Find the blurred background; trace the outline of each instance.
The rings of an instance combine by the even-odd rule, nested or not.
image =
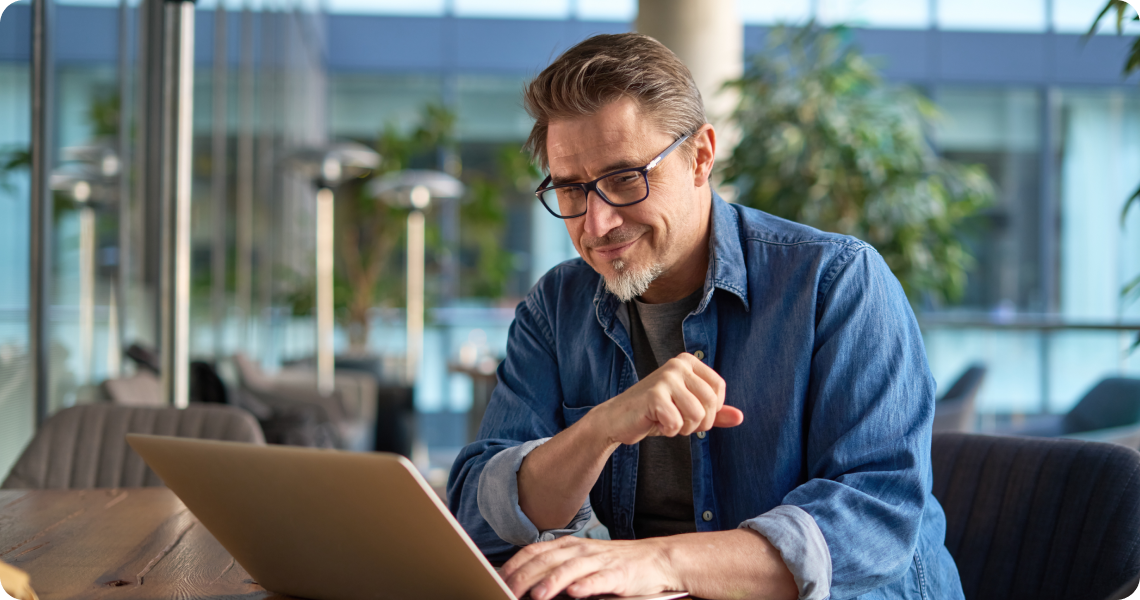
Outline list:
[[[472,435],[493,385],[515,306],[545,270],[576,255],[561,222],[551,217],[531,193],[541,177],[519,149],[532,124],[521,106],[521,87],[563,50],[592,34],[640,30],[662,39],[690,65],[728,142],[719,159],[725,197],[820,227],[857,235],[877,246],[901,280],[919,317],[931,365],[952,428],[985,431],[1025,428],[1047,416],[1067,416],[1064,434],[1110,429],[1132,435],[1140,425],[1140,399],[1118,391],[1093,413],[1121,413],[1078,431],[1071,414],[1098,382],[1140,378],[1140,207],[1125,208],[1140,186],[1140,73],[1129,73],[1126,62],[1140,30],[1131,7],[1094,0],[670,0],[201,0],[179,38],[157,0],[58,0],[52,9],[45,118],[50,130],[50,209],[40,230],[32,223],[32,121],[37,96],[32,67],[32,5],[22,0],[5,11],[0,29],[0,473],[6,473],[43,418],[65,407],[94,402],[166,405],[173,393],[162,386],[163,306],[188,305],[188,400],[239,404],[257,414],[271,442],[404,451],[438,481]],[[176,66],[162,58],[171,40],[192,41],[188,209],[189,286],[180,299],[164,293],[165,175],[163,101]],[[47,284],[33,286],[35,263]]]

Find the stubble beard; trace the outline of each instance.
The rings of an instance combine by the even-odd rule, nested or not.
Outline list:
[[[643,269],[631,269],[625,261],[618,259],[610,263],[617,275],[603,277],[608,291],[613,294],[623,303],[627,302],[644,294],[655,280],[664,272],[664,266],[657,261]]]

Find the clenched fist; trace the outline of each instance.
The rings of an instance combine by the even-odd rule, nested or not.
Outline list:
[[[725,382],[713,369],[688,353],[683,353],[667,362],[648,376],[621,394],[598,406],[587,415],[593,427],[603,428],[611,443],[634,444],[649,436],[668,436],[687,435],[700,431],[707,431],[714,427],[733,427],[742,424],[744,414],[737,408],[724,405],[725,393]]]

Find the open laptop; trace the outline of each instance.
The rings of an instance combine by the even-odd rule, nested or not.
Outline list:
[[[361,453],[129,434],[128,443],[247,572],[263,587],[273,592],[317,600],[360,599],[423,600],[517,600],[513,594],[409,460],[395,454]],[[673,592],[639,597],[639,600],[668,600],[688,596]]]

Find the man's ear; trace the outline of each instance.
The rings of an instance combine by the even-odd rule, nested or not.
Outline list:
[[[694,187],[701,187],[707,185],[711,176],[715,160],[716,148],[716,133],[712,125],[706,123],[691,137],[694,151]]]

